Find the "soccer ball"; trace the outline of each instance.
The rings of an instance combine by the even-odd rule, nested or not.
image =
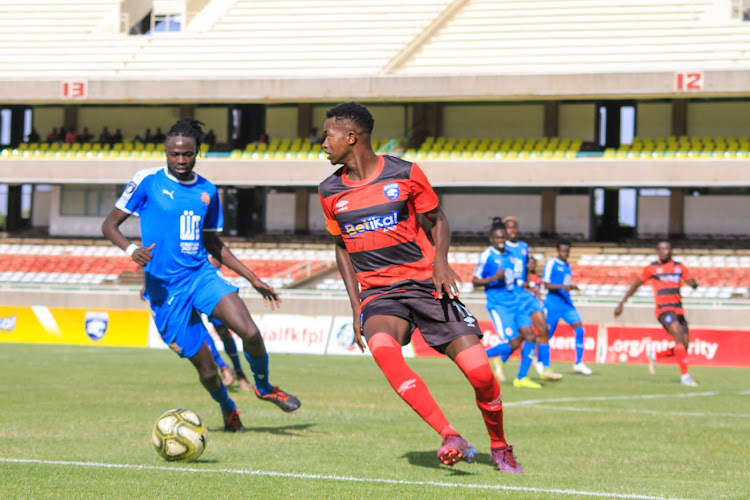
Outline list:
[[[619,359],[622,364],[627,363],[628,359],[628,355],[626,353],[622,353],[619,355]]]
[[[207,428],[199,416],[191,410],[181,408],[169,410],[160,416],[153,428],[152,437],[152,442],[158,454],[168,461],[194,461],[202,454],[206,446]]]

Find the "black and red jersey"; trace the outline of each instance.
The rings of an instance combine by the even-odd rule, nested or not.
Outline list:
[[[426,213],[438,207],[438,198],[419,166],[392,156],[380,155],[377,172],[365,180],[355,181],[348,179],[346,167],[342,167],[322,182],[319,186],[319,193],[328,231],[333,235],[342,235],[345,244],[362,290],[362,298],[382,291],[402,289],[415,285],[431,284],[435,252],[417,218],[417,213]]]
[[[672,260],[665,263],[657,260],[644,268],[638,278],[644,283],[650,280],[653,291],[656,314],[657,317],[665,311],[673,311],[679,315],[685,314],[681,302],[680,285],[682,280],[690,280],[693,276],[687,267],[680,263]]]

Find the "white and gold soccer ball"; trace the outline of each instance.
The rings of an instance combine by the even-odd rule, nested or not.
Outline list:
[[[152,437],[152,442],[158,454],[168,461],[194,461],[202,454],[205,448],[208,430],[200,417],[193,411],[181,408],[169,410],[160,416],[153,428]]]

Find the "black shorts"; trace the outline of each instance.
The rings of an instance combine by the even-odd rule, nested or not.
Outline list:
[[[665,311],[658,316],[658,320],[669,333],[669,325],[676,321],[680,323],[683,327],[685,332],[689,333],[688,323],[687,322],[684,315],[679,315],[672,311]]]
[[[408,343],[415,328],[419,328],[420,332],[428,345],[444,354],[445,347],[452,341],[463,336],[474,335],[481,339],[483,335],[478,322],[464,304],[457,299],[450,299],[446,293],[442,299],[436,299],[432,290],[411,289],[402,291],[387,293],[377,296],[365,304],[361,310],[360,322],[363,328],[368,318],[378,315],[394,316],[407,320],[412,326],[406,341]]]

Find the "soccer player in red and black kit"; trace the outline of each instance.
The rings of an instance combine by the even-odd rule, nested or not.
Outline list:
[[[323,148],[333,165],[344,165],[320,184],[319,191],[327,228],[334,238],[337,265],[345,283],[354,314],[355,341],[364,353],[366,341],[374,359],[395,391],[417,413],[444,439],[437,458],[449,467],[462,460],[471,462],[477,450],[452,427],[422,380],[405,362],[401,350],[417,327],[428,344],[454,361],[465,375],[475,390],[476,400],[489,434],[492,459],[502,472],[521,473],[522,469],[504,438],[501,390],[494,376],[480,339],[482,335],[477,321],[458,299],[459,278],[447,261],[450,233],[448,222],[439,206],[437,196],[418,165],[388,155],[378,155],[372,150],[371,137],[374,121],[368,109],[357,102],[339,104],[326,113]],[[435,246],[430,243],[416,215],[423,214],[432,224],[431,232]]]
[[[660,241],[657,246],[658,260],[645,267],[638,278],[632,284],[614,311],[615,317],[621,314],[625,303],[644,282],[651,281],[654,296],[656,315],[658,320],[669,334],[673,337],[675,344],[673,348],[657,353],[650,347],[646,353],[649,360],[649,369],[651,373],[655,373],[655,363],[657,359],[676,358],[681,372],[681,384],[689,386],[698,386],[689,374],[686,360],[689,343],[689,331],[681,301],[680,285],[683,281],[695,289],[698,285],[688,268],[681,263],[672,260],[672,247],[668,241]]]

